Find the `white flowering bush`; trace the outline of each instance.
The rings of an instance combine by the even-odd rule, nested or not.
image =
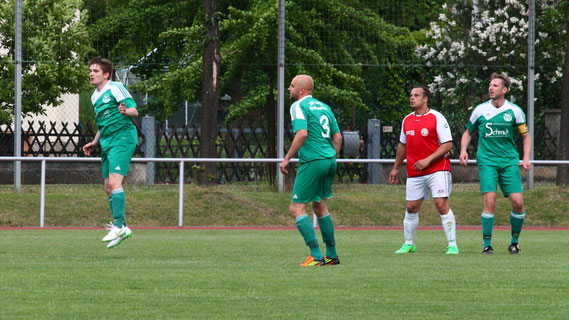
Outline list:
[[[526,102],[528,39],[528,1],[510,0],[455,0],[443,5],[443,10],[436,21],[431,23],[426,35],[427,43],[417,47],[416,51],[427,66],[430,79],[429,88],[438,99],[442,109],[455,117],[465,118],[469,113],[468,109],[487,99],[487,90],[490,76],[492,72],[506,73],[512,81],[509,99],[525,109]],[[566,29],[565,18],[566,2],[561,0],[536,0],[535,65],[536,110],[548,108],[558,108],[560,101],[564,52],[566,44]]]

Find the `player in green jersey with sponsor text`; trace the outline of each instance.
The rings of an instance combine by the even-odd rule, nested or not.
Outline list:
[[[107,248],[112,248],[131,236],[131,231],[125,221],[125,196],[122,183],[129,170],[131,159],[138,142],[137,131],[132,121],[132,117],[138,116],[136,103],[124,85],[118,82],[111,81],[110,77],[113,69],[111,63],[107,60],[96,57],[88,62],[90,70],[90,82],[96,88],[91,98],[92,103],[96,116],[97,125],[99,129],[93,141],[86,144],[83,148],[85,155],[90,156],[91,152],[97,145],[101,146],[102,175],[104,180],[104,189],[107,194],[113,218],[113,222],[107,226],[109,232],[102,240],[108,243]]]
[[[284,174],[288,174],[287,167],[292,157],[298,152],[299,165],[293,189],[292,199],[289,210],[296,221],[298,229],[310,249],[310,256],[300,265],[308,267],[341,264],[336,249],[333,222],[327,207],[327,200],[333,196],[331,187],[336,173],[336,156],[339,154],[342,142],[342,137],[334,115],[330,107],[311,96],[314,86],[313,79],[307,75],[298,75],[292,81],[288,89],[291,99],[295,101],[290,108],[292,125],[295,135],[290,148],[280,165],[280,171]],[[326,245],[326,257],[321,252],[312,222],[306,213],[307,205],[310,201],[317,217],[323,240]]]
[[[510,81],[506,75],[493,73],[488,89],[490,100],[477,106],[473,111],[461,140],[461,149],[459,160],[462,165],[467,166],[468,157],[467,149],[471,139],[471,134],[478,128],[479,134],[478,148],[476,158],[479,171],[480,186],[484,199],[484,207],[481,218],[483,237],[483,254],[493,254],[493,249],[491,243],[491,239],[494,222],[494,213],[498,182],[505,197],[509,197],[512,207],[510,216],[511,228],[511,241],[508,249],[511,254],[520,254],[520,247],[518,241],[525,217],[522,182],[518,165],[527,171],[531,169],[530,156],[532,141],[527,129],[525,115],[520,107],[505,99],[505,94],[509,91]],[[516,130],[523,136],[523,158],[521,162],[514,141],[514,134]]]

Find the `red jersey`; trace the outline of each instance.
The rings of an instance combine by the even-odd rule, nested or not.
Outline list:
[[[407,173],[407,177],[414,177],[427,175],[437,171],[450,171],[450,160],[447,154],[431,163],[427,168],[419,172],[415,171],[413,165],[418,161],[427,157],[436,151],[441,144],[452,141],[452,137],[449,125],[445,117],[440,113],[434,110],[429,110],[424,114],[416,116],[414,112],[404,117],[400,138],[400,142],[406,145]]]

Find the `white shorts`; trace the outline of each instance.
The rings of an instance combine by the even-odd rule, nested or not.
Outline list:
[[[406,201],[415,201],[421,199],[428,200],[431,194],[433,198],[449,197],[452,189],[452,179],[450,171],[438,171],[427,175],[408,178],[406,184]]]

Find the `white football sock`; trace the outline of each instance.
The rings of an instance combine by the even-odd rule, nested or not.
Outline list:
[[[412,245],[414,244],[415,234],[417,228],[419,224],[419,220],[418,213],[412,213],[406,212],[403,224],[404,224],[405,243]]]
[[[452,210],[448,210],[450,211],[448,213],[444,215],[440,215],[442,223],[448,242],[449,246],[451,245],[456,246],[456,224],[455,217]]]

